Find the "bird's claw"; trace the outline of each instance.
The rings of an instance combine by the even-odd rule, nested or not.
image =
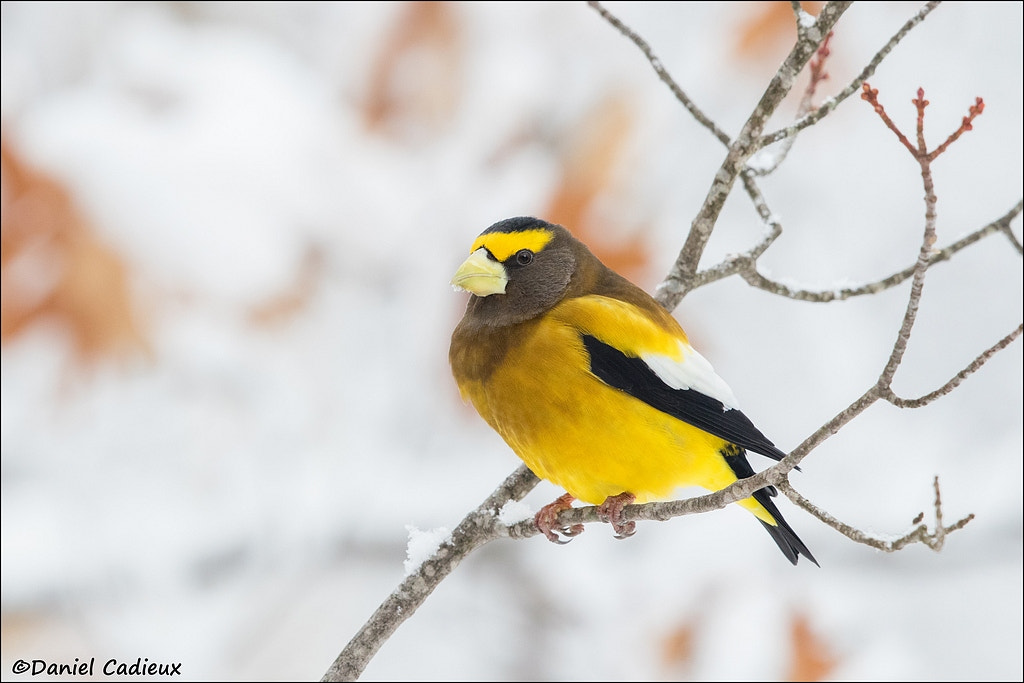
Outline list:
[[[584,531],[584,524],[575,524],[568,526],[558,525],[557,518],[560,512],[571,508],[571,503],[575,498],[569,494],[565,494],[549,504],[543,507],[536,514],[534,519],[535,525],[545,536],[551,542],[562,545],[566,544]],[[565,537],[564,541],[559,534]]]
[[[580,534],[584,531],[584,525],[580,524],[573,524],[575,525],[561,527],[554,529],[540,529],[550,541],[560,545],[568,544],[574,537]],[[559,536],[559,534],[565,537],[564,539]]]
[[[567,493],[542,508],[536,514],[534,520],[536,527],[551,542],[562,545],[566,544],[584,531],[584,525],[578,523],[567,526],[558,524],[558,516],[563,511],[571,508],[574,497]],[[625,492],[614,496],[609,496],[597,509],[599,520],[610,523],[617,539],[624,539],[636,534],[636,521],[622,521],[622,509],[635,501],[635,495]]]
[[[621,517],[623,508],[635,502],[635,495],[626,492],[613,496],[609,496],[598,508],[597,513],[600,520],[611,523],[616,539],[625,539],[635,534],[636,528],[636,521],[623,521]]]
[[[619,539],[625,539],[635,534],[636,530],[636,524],[633,520],[624,524],[617,525],[613,524],[613,530],[615,534],[614,538]]]

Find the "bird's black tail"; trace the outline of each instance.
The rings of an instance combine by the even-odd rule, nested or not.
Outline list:
[[[751,496],[768,511],[777,524],[773,525],[760,519],[761,524],[765,527],[782,552],[792,564],[796,565],[801,554],[816,565],[820,565],[809,550],[785,520],[771,498],[776,494],[776,489],[770,486],[757,490]],[[720,452],[739,480],[751,476],[755,473],[747,460],[744,449],[734,444],[730,444]]]
[[[771,499],[769,489],[765,488],[754,492],[752,497],[760,503],[772,516],[776,522],[776,526],[762,520],[758,520],[767,530],[782,552],[792,564],[796,565],[801,554],[816,565],[820,566],[813,555],[782,516],[777,507]]]

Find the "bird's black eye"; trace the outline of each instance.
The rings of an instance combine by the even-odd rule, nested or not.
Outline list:
[[[524,266],[528,265],[533,261],[534,256],[533,252],[527,249],[522,249],[516,253],[515,257],[517,265]]]

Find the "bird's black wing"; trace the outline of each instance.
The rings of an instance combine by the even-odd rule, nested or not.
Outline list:
[[[669,386],[640,358],[627,356],[617,349],[588,334],[582,334],[582,341],[590,357],[590,371],[605,383],[630,395],[665,413],[736,445],[779,461],[786,455],[758,430],[739,409],[726,409],[723,403],[694,389],[676,389]]]

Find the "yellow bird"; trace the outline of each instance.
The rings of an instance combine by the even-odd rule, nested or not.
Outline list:
[[[598,506],[601,518],[611,523],[618,538],[635,532],[635,523],[621,520],[622,509],[628,504],[671,499],[677,489],[692,485],[715,491],[754,473],[746,458],[747,449],[777,460],[785,456],[739,409],[735,395],[703,356],[693,349],[678,322],[647,293],[607,267],[564,228],[529,216],[502,220],[481,233],[450,283],[471,293],[465,314],[453,333],[448,357],[461,394],[538,477],[551,481],[568,492],[536,513],[535,524],[551,542],[580,533],[583,526],[559,527],[556,516],[576,499]],[[818,563],[771,501],[775,488],[765,487],[737,503],[755,515],[791,563],[796,564],[800,555]]]

